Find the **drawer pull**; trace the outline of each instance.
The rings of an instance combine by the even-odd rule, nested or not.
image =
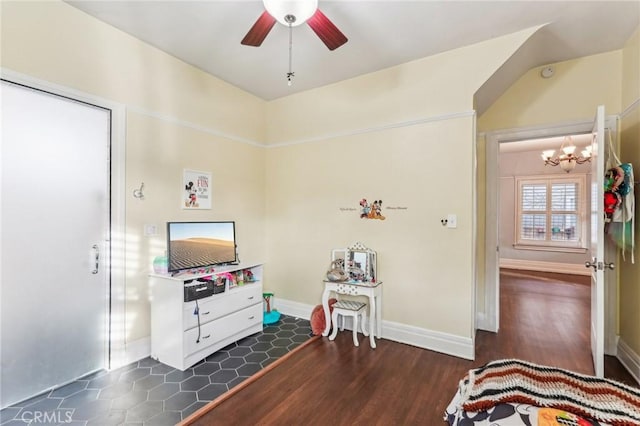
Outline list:
[[[252,320],[256,317],[252,315],[252,316],[249,317],[250,320]]]
[[[254,296],[250,296],[252,297],[248,297],[248,300],[253,300],[254,298]]]
[[[206,315],[210,314],[210,311],[208,311],[201,314],[202,315]]]
[[[210,333],[209,335],[201,337],[203,338],[201,339],[206,339],[212,336],[211,335]]]

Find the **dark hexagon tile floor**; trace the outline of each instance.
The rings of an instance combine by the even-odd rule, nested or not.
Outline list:
[[[0,411],[0,426],[45,424],[90,426],[95,425],[159,425],[174,425],[310,338],[311,332],[309,321],[283,315],[278,323],[265,327],[263,331],[232,344],[209,356],[184,372],[147,358],[109,372],[102,371],[9,407]],[[40,422],[33,421],[36,411],[40,417]],[[44,424],[41,419],[49,419]]]

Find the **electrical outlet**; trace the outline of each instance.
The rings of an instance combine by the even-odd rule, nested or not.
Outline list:
[[[450,228],[456,228],[457,226],[457,215],[455,214],[448,214],[447,219],[447,227]]]

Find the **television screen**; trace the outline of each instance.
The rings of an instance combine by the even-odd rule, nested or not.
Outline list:
[[[223,222],[167,222],[167,247],[168,271],[173,272],[182,270],[236,262],[235,224],[232,220]]]

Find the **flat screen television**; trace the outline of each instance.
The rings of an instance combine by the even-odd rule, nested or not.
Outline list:
[[[235,235],[235,221],[218,221],[214,222],[167,222],[167,249],[168,271],[172,272],[224,264],[237,263],[237,257]]]

